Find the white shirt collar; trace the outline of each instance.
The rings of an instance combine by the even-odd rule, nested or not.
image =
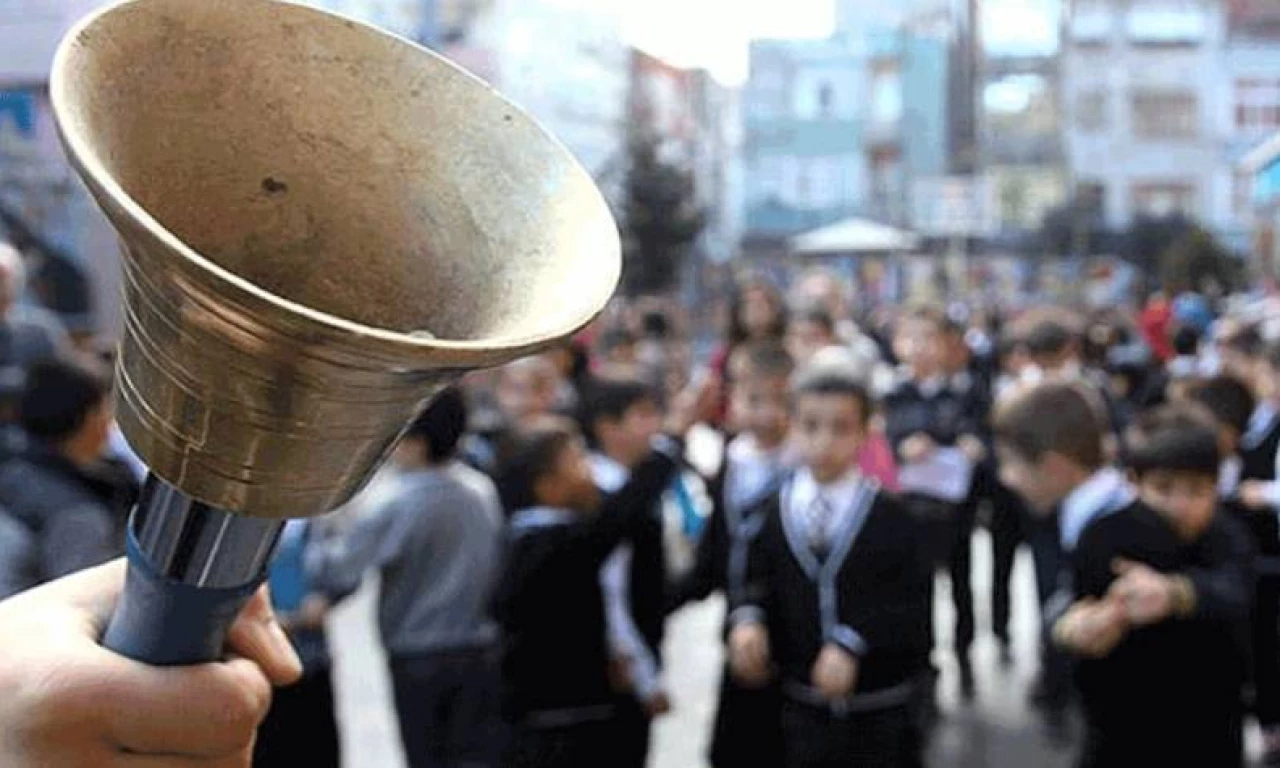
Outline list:
[[[855,467],[834,482],[827,484],[819,484],[813,476],[809,468],[805,467],[796,472],[790,496],[790,512],[805,514],[821,493],[838,517],[853,506],[857,498],[864,479],[860,471]]]
[[[614,493],[620,490],[626,483],[630,474],[629,470],[620,463],[601,453],[592,453],[589,458],[594,481],[599,488],[606,493]]]
[[[1081,534],[1095,519],[1115,512],[1129,505],[1135,499],[1135,493],[1118,470],[1109,467],[1100,470],[1070,493],[1064,500],[1061,507],[1060,526],[1062,545],[1068,550],[1074,550]]]

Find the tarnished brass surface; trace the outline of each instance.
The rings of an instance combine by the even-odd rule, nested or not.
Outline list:
[[[197,500],[259,517],[309,516],[330,510],[355,492],[429,396],[466,370],[495,365],[545,347],[582,327],[604,307],[621,270],[617,228],[591,178],[553,138],[485,84],[426,50],[351,20],[276,0],[134,0],[100,11],[72,29],[57,53],[51,80],[51,97],[64,144],[82,177],[121,236],[125,255],[126,326],[118,365],[119,421],[130,442],[156,474]]]

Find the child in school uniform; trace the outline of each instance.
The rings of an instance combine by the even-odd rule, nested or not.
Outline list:
[[[1239,440],[1240,470],[1236,509],[1243,511],[1258,554],[1254,628],[1254,711],[1263,730],[1264,762],[1269,765],[1280,765],[1280,629],[1280,542],[1280,495],[1277,491],[1277,466],[1280,462],[1280,410],[1277,406],[1277,384],[1280,380],[1280,347],[1268,348],[1256,326],[1243,326],[1224,335],[1218,342],[1218,352],[1224,371],[1249,386],[1255,398],[1255,407]]]
[[[1248,533],[1234,517],[1219,513],[1218,486],[1220,464],[1216,426],[1211,414],[1201,408],[1165,407],[1139,415],[1126,440],[1130,474],[1141,502],[1163,517],[1183,545],[1176,564],[1162,572],[1142,563],[1123,560],[1112,565],[1119,577],[1109,588],[1106,599],[1121,603],[1133,642],[1146,641],[1142,649],[1160,686],[1150,691],[1155,707],[1143,711],[1172,731],[1149,756],[1154,762],[1231,767],[1243,765],[1243,705],[1241,693],[1248,666],[1250,609],[1252,604],[1252,548]]]
[[[795,467],[794,451],[788,446],[789,414],[789,385],[794,366],[790,354],[777,342],[760,342],[743,349],[744,358],[730,391],[731,421],[743,430],[729,441],[718,477],[712,482],[715,508],[699,540],[696,560],[692,571],[672,587],[667,608],[672,612],[689,601],[701,600],[720,590],[732,604],[744,589],[749,545],[764,525],[768,499]],[[781,764],[780,701],[777,686],[746,687],[739,684],[725,665],[708,759],[714,768],[743,768],[760,765],[775,766]]]
[[[1055,644],[1076,656],[1075,678],[1085,720],[1085,738],[1079,763],[1084,768],[1154,764],[1211,764],[1181,761],[1180,757],[1194,756],[1193,744],[1208,740],[1185,716],[1199,705],[1183,700],[1182,682],[1193,677],[1186,667],[1204,661],[1180,639],[1181,622],[1191,619],[1201,595],[1187,578],[1169,580],[1176,621],[1140,626],[1167,617],[1143,617],[1129,601],[1127,576],[1136,563],[1159,573],[1175,573],[1189,564],[1188,546],[1164,517],[1142,502],[1123,474],[1106,464],[1102,408],[1087,391],[1073,384],[1046,384],[1018,395],[998,411],[995,426],[1003,479],[1042,514],[1056,509],[1067,563],[1049,620]],[[1207,444],[1199,446],[1211,454],[1213,489],[1217,478],[1217,446],[1211,432]],[[1146,459],[1140,453],[1138,466],[1145,475],[1163,459]],[[1206,592],[1203,597],[1205,610],[1226,610]],[[1233,594],[1241,595],[1238,581]]]
[[[924,309],[913,312],[900,322],[894,344],[904,365],[900,382],[884,399],[885,432],[899,460],[899,479],[906,508],[924,523],[924,544],[937,567],[945,569],[950,577],[956,616],[954,647],[960,673],[961,690],[967,699],[974,695],[975,685],[969,653],[975,634],[974,603],[971,582],[971,539],[975,521],[974,488],[975,469],[988,453],[983,440],[986,412],[977,386],[957,387],[945,368],[944,345],[945,316],[936,310]]]
[[[910,767],[923,764],[919,710],[928,670],[931,567],[924,549],[919,546],[920,523],[858,470],[858,453],[867,432],[871,398],[854,377],[843,371],[808,370],[799,374],[792,396],[793,433],[801,466],[769,500],[768,517],[750,552],[747,585],[733,606],[729,647],[730,666],[742,685],[761,685],[776,680],[782,691],[783,765],[792,768]]]
[[[509,734],[501,765],[510,767],[567,768],[613,764],[616,748],[616,687],[607,639],[604,599],[599,576],[602,565],[617,546],[646,524],[655,503],[678,469],[682,437],[711,401],[701,393],[678,397],[664,423],[664,431],[618,492],[603,498],[593,478],[585,443],[571,423],[551,418],[527,428],[514,439],[502,463],[498,483],[505,507],[510,511],[505,567],[495,598],[495,613],[503,631],[503,714]]]

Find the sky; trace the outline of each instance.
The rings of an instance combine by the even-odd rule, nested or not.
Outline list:
[[[723,83],[738,84],[746,77],[748,40],[760,38],[826,37],[833,31],[835,21],[834,0],[622,0],[622,20],[628,42],[680,66],[709,68]],[[989,46],[996,50],[1015,52],[1040,51],[1052,48],[1056,40],[1057,11],[1059,0],[982,0],[983,31]]]

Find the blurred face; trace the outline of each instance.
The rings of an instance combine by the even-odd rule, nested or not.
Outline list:
[[[753,436],[762,446],[771,447],[779,445],[785,440],[789,426],[788,381],[786,376],[758,376],[748,375],[733,386],[732,405],[736,425]]]
[[[819,351],[836,343],[834,336],[821,324],[807,320],[801,319],[789,323],[786,343],[787,349],[798,365],[802,365]]]
[[[653,439],[661,429],[662,415],[656,403],[648,398],[633,403],[618,420],[602,419],[598,422],[596,431],[603,449],[611,458],[628,467],[634,466],[648,454]]]
[[[909,317],[901,322],[894,339],[894,354],[919,377],[935,376],[943,371],[944,351],[942,335],[936,325],[930,321]]]
[[[756,339],[767,337],[774,324],[778,313],[778,309],[773,296],[767,291],[762,288],[751,288],[744,293],[741,314],[741,323],[751,338]]]
[[[794,418],[794,433],[801,458],[819,483],[827,483],[837,480],[857,465],[860,451],[866,436],[866,414],[862,413],[860,405],[853,397],[836,394],[801,394],[796,402]]]
[[[794,306],[807,306],[811,305],[821,307],[838,320],[844,318],[847,310],[843,296],[843,292],[840,283],[827,275],[818,274],[809,276],[801,281],[790,295]]]
[[[496,392],[498,406],[509,419],[520,422],[549,413],[554,405],[558,381],[555,370],[547,360],[540,360],[535,363],[530,361],[522,361],[506,368],[502,372]]]
[[[1068,473],[1064,469],[1065,459],[1055,454],[1047,454],[1038,461],[1032,462],[1007,445],[997,445],[1001,481],[1025,500],[1032,510],[1039,514],[1047,514],[1069,494],[1073,486]]]
[[[552,471],[539,480],[536,491],[540,502],[549,506],[569,509],[585,513],[594,511],[598,506],[600,499],[600,492],[594,481],[587,449],[583,441],[577,438],[563,448]]]
[[[1157,470],[1148,473],[1138,480],[1137,486],[1141,501],[1161,515],[1184,541],[1192,541],[1199,537],[1211,523],[1217,503],[1217,477],[1203,474]]]

